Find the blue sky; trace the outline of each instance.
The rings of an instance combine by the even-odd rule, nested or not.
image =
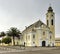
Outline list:
[[[45,23],[46,23],[46,15],[45,15],[49,6],[50,2],[51,4],[51,5],[53,9],[53,10],[55,13],[55,26],[56,24],[55,29],[56,33],[56,37],[59,37],[60,35],[60,5],[59,7],[60,3],[60,0],[0,0],[0,33],[2,31],[6,31],[11,27],[16,27],[21,30],[21,31],[25,29],[25,26],[28,26],[33,23],[39,20],[39,19]]]

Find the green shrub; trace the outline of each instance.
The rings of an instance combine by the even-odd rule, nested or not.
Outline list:
[[[8,44],[11,43],[11,38],[9,37],[4,38],[2,39],[2,43]]]

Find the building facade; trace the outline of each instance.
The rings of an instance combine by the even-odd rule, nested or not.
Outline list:
[[[23,39],[23,44],[26,46],[54,46],[55,44],[55,13],[53,11],[52,7],[50,5],[49,7],[46,14],[46,22],[47,24],[44,23],[40,20],[39,20],[36,22],[27,27],[26,28],[22,33]]]
[[[55,46],[59,47],[58,46],[60,47],[60,38],[55,38]]]

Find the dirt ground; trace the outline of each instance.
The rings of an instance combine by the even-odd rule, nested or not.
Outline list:
[[[60,47],[53,47],[49,48],[48,46],[48,48],[44,47],[43,48],[39,47],[41,48],[31,48],[27,49],[29,48],[25,49],[29,51],[18,52],[14,52],[4,53],[1,54],[60,54]],[[36,50],[35,51],[35,49],[36,49]]]

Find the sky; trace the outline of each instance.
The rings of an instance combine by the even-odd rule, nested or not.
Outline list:
[[[0,0],[0,33],[2,31],[6,31],[12,27],[16,27],[21,31],[22,31],[26,28],[25,27],[30,25],[39,20],[39,19],[45,23],[46,23],[46,14],[50,3],[52,7],[54,12],[55,12],[55,33],[56,37],[60,37],[60,5],[59,7],[60,3],[60,0]]]

